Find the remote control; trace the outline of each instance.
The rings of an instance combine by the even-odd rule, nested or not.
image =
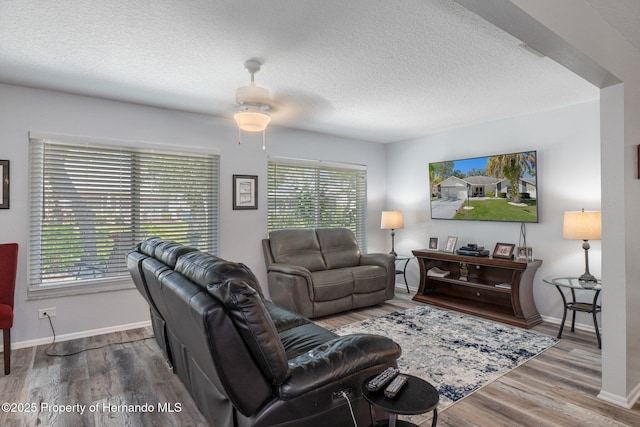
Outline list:
[[[405,375],[398,375],[387,387],[384,392],[385,397],[392,399],[395,398],[398,393],[407,382],[409,377]]]
[[[369,381],[366,386],[368,391],[373,392],[377,391],[381,389],[399,374],[399,369],[391,367],[389,367],[381,373]]]

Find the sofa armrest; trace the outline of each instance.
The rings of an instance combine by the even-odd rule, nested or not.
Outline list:
[[[308,294],[313,301],[313,280],[310,272],[307,268],[300,266],[290,264],[280,263],[274,263],[269,266],[267,273],[278,273],[291,276],[297,276],[303,278],[306,283],[307,287]]]
[[[272,263],[268,268],[268,272],[277,272],[285,274],[301,276],[305,278],[310,283],[312,283],[311,273],[307,268],[300,266],[290,264],[280,263]]]
[[[386,292],[386,299],[390,299],[394,298],[395,286],[396,268],[395,263],[396,259],[395,255],[384,253],[373,253],[369,254],[362,254],[360,258],[360,265],[374,265],[379,266],[385,269],[387,275]]]
[[[391,269],[395,271],[395,256],[391,254],[383,253],[373,253],[369,254],[362,254],[360,258],[360,265],[377,265],[382,267],[387,270]]]
[[[378,366],[382,367],[396,366],[396,361],[402,352],[399,345],[390,339],[382,336],[369,334],[353,334],[335,338],[301,355],[289,360],[290,375],[288,379],[278,387],[278,395],[284,400],[288,400],[331,383],[344,379],[366,369]]]
[[[278,304],[305,317],[313,317],[313,302],[315,298],[313,286],[313,280],[310,271],[305,267],[284,263],[275,263],[270,265],[267,271],[269,289],[271,298]]]

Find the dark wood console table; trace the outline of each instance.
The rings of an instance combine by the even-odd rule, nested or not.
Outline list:
[[[416,257],[420,268],[420,281],[419,288],[413,299],[419,301],[521,327],[530,328],[542,322],[533,298],[533,279],[538,268],[542,264],[542,260],[535,260],[531,262],[518,262],[508,259],[466,256],[431,250],[412,250]],[[434,267],[450,273],[445,277],[428,276],[428,271]]]

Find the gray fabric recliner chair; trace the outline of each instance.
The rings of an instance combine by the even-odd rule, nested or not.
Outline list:
[[[395,286],[395,257],[388,253],[362,254],[352,231],[346,228],[318,228],[316,229],[289,229],[272,231],[262,243],[268,278],[268,286],[272,300],[278,304],[309,318],[324,316],[353,309],[375,305],[393,298]]]

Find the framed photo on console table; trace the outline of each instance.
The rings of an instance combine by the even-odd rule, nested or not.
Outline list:
[[[439,239],[436,237],[431,237],[429,238],[429,242],[428,249],[434,251],[435,251],[439,250]]]
[[[493,254],[493,258],[497,258],[512,259],[513,255],[515,244],[500,243],[496,243]]]
[[[531,247],[517,247],[516,257],[516,261],[525,262],[532,262],[533,260],[533,248]]]
[[[444,250],[444,252],[452,253],[454,252],[458,237],[456,236],[448,236]]]

